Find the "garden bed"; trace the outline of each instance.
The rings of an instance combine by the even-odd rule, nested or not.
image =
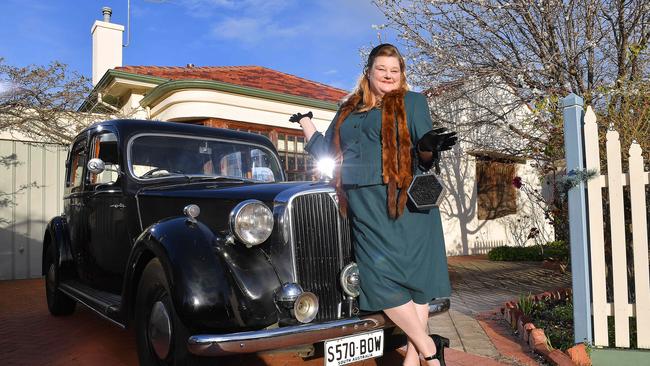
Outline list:
[[[573,345],[573,310],[571,294],[571,289],[559,289],[537,295],[522,296],[519,300],[507,302],[502,309],[502,313],[505,319],[517,333],[520,338],[529,345],[532,350],[542,356],[550,363],[554,365],[591,365],[585,344]]]

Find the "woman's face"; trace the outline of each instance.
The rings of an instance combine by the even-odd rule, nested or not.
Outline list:
[[[401,70],[398,57],[389,56],[377,56],[374,60],[373,64],[369,70],[368,77],[371,91],[376,95],[380,97],[389,92],[398,89],[401,83]]]

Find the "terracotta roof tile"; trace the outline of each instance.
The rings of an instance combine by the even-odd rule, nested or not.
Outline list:
[[[250,87],[297,96],[301,96],[335,103],[340,101],[349,92],[337,88],[260,66],[214,66],[198,67],[194,66],[182,67],[138,66],[122,66],[115,69],[136,74],[154,76],[174,80],[193,79],[214,80],[237,85]]]

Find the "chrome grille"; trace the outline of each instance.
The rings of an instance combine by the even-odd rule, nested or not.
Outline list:
[[[305,291],[310,291],[318,295],[320,307],[316,320],[327,320],[339,318],[340,313],[340,305],[345,297],[339,285],[339,274],[344,265],[352,260],[352,249],[348,221],[340,217],[337,205],[329,192],[305,194],[295,197],[291,206],[291,218],[293,229],[294,258],[296,267],[296,279]]]

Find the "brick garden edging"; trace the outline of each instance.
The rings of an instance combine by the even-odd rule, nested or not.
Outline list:
[[[558,349],[551,350],[548,346],[547,339],[542,328],[536,328],[531,321],[517,306],[518,300],[514,300],[505,303],[501,309],[504,319],[510,324],[511,328],[517,331],[519,337],[536,353],[544,357],[547,361],[553,365],[564,366],[591,366],[591,361],[586,351],[584,344],[580,344],[570,348],[565,353]],[[565,288],[546,292],[532,296],[532,301],[537,302],[542,301],[547,299],[562,300],[571,295],[571,288]]]

